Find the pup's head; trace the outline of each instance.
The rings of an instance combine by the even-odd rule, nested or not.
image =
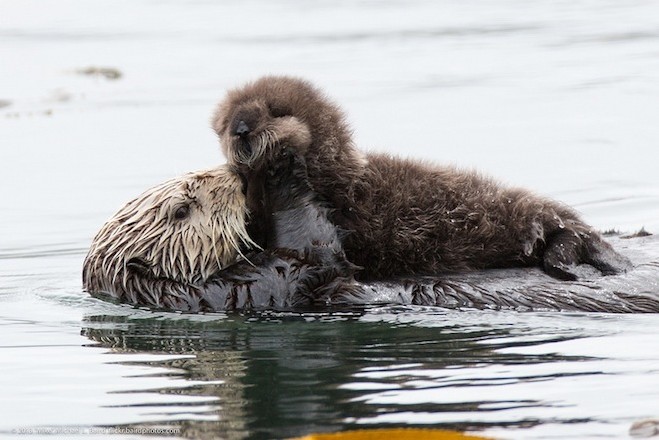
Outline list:
[[[283,145],[295,149],[298,154],[304,155],[313,143],[317,144],[312,149],[319,149],[320,143],[325,148],[336,148],[340,145],[351,145],[350,130],[345,122],[342,111],[319,90],[306,81],[296,78],[281,76],[268,76],[230,91],[219,105],[212,119],[212,126],[220,138],[222,150],[229,162],[251,166],[262,158],[269,159]]]
[[[121,208],[101,229],[93,240],[83,268],[83,287],[92,294],[106,293],[119,298],[122,292],[127,292],[138,282],[142,285],[150,280],[171,280],[188,284],[198,284],[214,273],[235,261],[241,254],[241,249],[255,246],[246,230],[247,211],[244,193],[244,181],[227,167],[221,166],[216,168],[187,174],[153,187]]]

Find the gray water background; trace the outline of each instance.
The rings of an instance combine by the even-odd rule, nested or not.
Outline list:
[[[659,415],[659,318],[655,316],[457,311],[410,308],[380,308],[347,315],[263,316],[157,314],[91,300],[81,290],[80,267],[91,238],[109,216],[145,188],[189,170],[210,167],[223,161],[208,122],[213,108],[227,88],[268,73],[300,74],[321,86],[346,110],[361,148],[478,169],[511,184],[525,186],[575,206],[591,224],[603,229],[659,231],[659,3],[652,1],[283,1],[214,2],[210,1],[0,0],[0,397],[0,437],[37,438],[42,427],[67,437],[93,428],[165,427],[189,437],[270,438],[360,427],[417,425],[464,429],[505,438],[627,438],[631,422]],[[91,66],[116,68],[123,74],[117,81],[77,72]]]

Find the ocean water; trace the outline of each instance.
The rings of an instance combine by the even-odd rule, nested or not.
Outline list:
[[[88,245],[101,224],[123,204],[149,186],[189,170],[213,166],[224,161],[208,122],[215,104],[228,88],[270,72],[303,76],[323,87],[346,110],[361,148],[481,170],[510,184],[524,186],[573,205],[597,228],[659,232],[659,25],[659,3],[599,1],[348,1],[250,0],[245,2],[126,0],[0,0],[0,372],[0,437],[88,436],[138,439],[145,435],[203,438],[273,438],[358,428],[409,426],[451,428],[511,439],[628,438],[632,422],[659,416],[659,320],[658,316],[439,310],[428,308],[375,308],[340,314],[189,315],[158,313],[109,304],[88,297],[81,289],[80,270]],[[109,68],[106,76],[88,68]]]

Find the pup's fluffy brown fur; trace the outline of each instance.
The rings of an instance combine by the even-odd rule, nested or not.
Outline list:
[[[229,161],[248,175],[252,191],[249,197],[254,207],[263,197],[257,192],[261,164],[273,160],[274,154],[287,145],[305,156],[312,187],[333,210],[331,221],[349,232],[343,242],[349,261],[364,267],[362,278],[371,279],[414,274],[435,274],[449,271],[542,264],[547,273],[562,279],[576,279],[575,266],[582,263],[592,264],[606,274],[624,271],[630,266],[629,261],[619,255],[570,208],[522,189],[506,187],[477,173],[448,167],[428,165],[383,154],[363,154],[354,147],[350,129],[340,108],[308,82],[293,77],[267,77],[230,91],[215,113],[213,127],[220,137],[222,148]],[[252,220],[259,222],[258,214]]]

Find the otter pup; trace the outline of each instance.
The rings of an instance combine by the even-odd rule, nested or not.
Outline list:
[[[569,207],[522,189],[506,187],[478,173],[439,166],[432,166],[383,154],[362,153],[353,146],[350,129],[340,108],[310,83],[300,79],[282,76],[268,76],[228,92],[215,112],[212,123],[229,163],[236,165],[250,180],[251,190],[248,203],[256,221],[250,223],[250,235],[259,242],[267,245],[267,237],[258,220],[264,216],[261,168],[284,147],[292,148],[306,159],[311,187],[331,209],[330,220],[346,232],[343,242],[348,259],[365,269],[360,273],[361,279],[368,280],[417,274],[431,274],[489,268],[541,265],[548,274],[563,280],[577,280],[580,264],[589,263],[606,275],[620,273],[631,267],[629,261],[617,253]]]

